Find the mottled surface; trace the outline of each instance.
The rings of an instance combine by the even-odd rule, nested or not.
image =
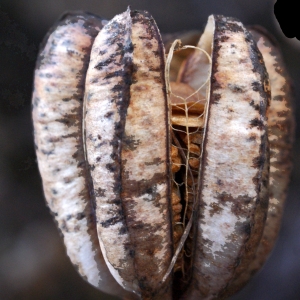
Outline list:
[[[166,98],[164,92],[165,87],[163,70],[164,58],[163,46],[154,20],[148,14],[128,11],[117,16],[105,26],[95,41],[91,56],[91,61],[87,76],[86,95],[86,117],[85,122],[88,159],[93,180],[96,203],[97,225],[101,247],[111,272],[122,286],[142,294],[145,299],[155,297],[164,290],[161,286],[158,290],[159,283],[167,269],[172,253],[169,201],[170,196],[169,185],[168,130]]]
[[[161,279],[165,274],[171,260],[173,247],[172,242],[171,222],[170,183],[169,137],[168,112],[165,90],[164,67],[164,50],[160,35],[155,22],[147,12],[138,12],[132,11],[132,42],[134,46],[132,84],[130,88],[130,103],[128,107],[125,128],[125,139],[123,136],[122,161],[123,165],[122,178],[122,196],[126,212],[127,225],[131,237],[132,249],[134,253],[136,275],[145,299],[149,298],[154,299],[167,299],[171,298],[170,290],[165,292],[166,287],[161,285]],[[128,139],[133,147],[126,147]]]
[[[280,27],[276,28],[276,21],[272,22],[272,1],[247,0],[243,1],[227,0],[225,6],[223,1],[169,1],[164,2],[157,0],[142,3],[136,0],[112,0],[108,2],[91,0],[82,2],[70,0],[57,0],[46,2],[31,0],[2,0],[1,5],[1,43],[0,47],[1,57],[1,92],[0,126],[1,134],[0,184],[1,204],[0,285],[1,299],[118,299],[102,293],[81,279],[71,264],[63,248],[63,242],[45,205],[33,147],[30,107],[34,62],[38,45],[52,24],[64,10],[84,9],[109,18],[121,12],[129,3],[134,8],[146,9],[151,12],[162,32],[173,32],[185,29],[202,29],[210,13],[220,13],[230,16],[236,16],[245,24],[261,24],[275,35],[280,44],[287,67],[295,83],[299,82],[300,59],[299,50],[289,44],[289,40],[280,35]],[[299,265],[299,192],[299,168],[294,168],[293,177],[284,216],[280,237],[269,260],[263,270],[233,299],[294,300],[299,299]],[[297,146],[295,154],[295,164],[299,165],[299,131],[297,131]],[[297,83],[293,89],[298,99],[300,87]],[[46,259],[50,263],[46,265],[42,262]],[[296,109],[299,105],[299,101],[295,101]],[[35,254],[38,249],[41,255]]]
[[[292,110],[292,99],[289,78],[278,47],[263,29],[259,28],[250,30],[263,57],[270,80],[271,90],[271,98],[270,107],[268,111],[268,133],[270,148],[270,167],[269,190],[269,205],[267,218],[262,238],[254,259],[248,267],[233,284],[234,286],[233,291],[240,288],[262,267],[269,255],[277,239],[278,233],[280,228],[284,205],[287,196],[287,192],[292,166],[292,146],[294,139],[294,118]]]
[[[94,214],[90,194],[91,184],[84,156],[82,134],[82,116],[84,85],[92,43],[95,37],[102,26],[102,20],[91,15],[77,13],[63,16],[62,20],[53,28],[51,33],[46,38],[38,60],[35,75],[33,101],[32,99],[35,142],[39,168],[43,182],[44,191],[47,202],[63,235],[68,255],[73,263],[78,269],[79,273],[93,285],[100,288],[104,291],[118,295],[123,295],[123,292],[110,274],[106,266],[101,253],[97,237]]]
[[[213,38],[212,63],[212,75],[203,148],[202,164],[200,172],[200,199],[198,232],[195,250],[193,281],[187,299],[214,299],[225,290],[229,281],[247,265],[253,256],[258,245],[262,233],[268,202],[268,145],[266,127],[266,109],[270,96],[267,78],[264,67],[261,63],[260,54],[241,23],[237,20],[220,16],[210,17],[208,28],[211,29],[211,22],[215,22],[215,30]]]
[[[124,248],[124,244],[130,245],[130,238],[126,229],[125,214],[120,196],[121,188],[120,178],[121,174],[121,142],[128,104],[129,84],[126,84],[126,79],[130,81],[132,60],[131,25],[131,16],[126,13],[117,16],[105,26],[95,40],[91,54],[91,59],[86,79],[85,106],[85,133],[87,156],[93,182],[99,239],[103,254],[114,277],[125,287],[132,290],[137,290],[136,283],[124,282],[124,277],[130,282],[134,281],[133,262],[129,249]]]

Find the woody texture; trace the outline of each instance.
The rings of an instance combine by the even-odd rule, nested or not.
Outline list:
[[[93,14],[77,12],[65,14],[49,32],[42,43],[35,71],[32,110],[37,158],[46,200],[64,240],[68,256],[82,277],[98,289],[123,299],[225,299],[239,291],[263,265],[274,245],[279,229],[291,171],[291,153],[294,129],[289,79],[279,50],[272,38],[260,27],[247,28],[237,19],[212,14],[197,44],[191,45],[188,34],[180,37],[186,45],[177,40],[171,45],[160,32],[152,16],[148,12],[129,9],[108,22]]]

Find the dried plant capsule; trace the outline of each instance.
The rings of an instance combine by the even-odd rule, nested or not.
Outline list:
[[[183,61],[182,57],[176,61],[177,68],[165,73],[165,52],[159,31],[152,17],[146,12],[128,10],[114,18],[102,28],[101,20],[88,15],[68,16],[48,36],[35,72],[35,89],[33,97],[33,115],[37,153],[46,199],[62,231],[69,256],[84,277],[96,287],[123,298],[162,299],[223,299],[238,290],[263,263],[277,234],[290,168],[290,153],[293,131],[293,120],[289,104],[289,91],[285,81],[285,72],[279,72],[277,63],[281,64],[281,57],[260,31],[252,32],[256,41],[238,20],[221,16],[210,16],[207,25],[196,50]],[[272,85],[272,99],[270,103],[270,89],[267,71]],[[272,168],[269,181],[269,164]],[[280,176],[282,170],[286,176]]]

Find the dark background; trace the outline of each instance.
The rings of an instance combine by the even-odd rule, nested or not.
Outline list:
[[[300,39],[300,33],[299,26],[295,26],[298,18],[298,10],[296,6],[296,2],[292,0],[277,0],[274,6],[274,12],[277,20],[285,36],[289,38],[293,38],[296,37],[299,41]]]
[[[0,0],[0,7],[0,300],[13,299],[113,299],[95,290],[82,280],[72,266],[65,254],[63,244],[53,221],[45,204],[33,146],[33,140],[31,120],[31,100],[33,71],[39,43],[49,28],[65,10],[86,10],[110,19],[115,15],[124,11],[129,3],[135,9],[148,10],[154,17],[162,33],[193,29],[202,29],[210,13],[222,14],[239,18],[244,24],[259,24],[268,29],[280,42],[287,66],[294,83],[296,119],[299,115],[300,79],[300,41],[287,39],[281,32],[273,13],[274,2],[270,0],[175,0],[171,1],[155,0],[149,1],[111,0],[107,1],[93,0],[56,0],[52,1],[28,0]],[[297,128],[294,159],[295,165],[280,236],[272,255],[262,271],[233,299],[256,300],[300,300],[300,205],[299,199],[300,187],[300,173],[297,167],[300,159],[299,129]]]

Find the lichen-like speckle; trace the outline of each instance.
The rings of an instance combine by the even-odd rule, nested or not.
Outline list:
[[[82,102],[84,90],[85,77],[89,61],[91,48],[94,39],[102,26],[102,20],[98,17],[84,13],[70,13],[63,16],[56,26],[52,28],[43,42],[35,70],[33,102],[33,114],[35,142],[39,168],[43,182],[44,191],[47,203],[52,212],[64,238],[67,254],[82,276],[90,283],[106,292],[123,297],[127,292],[123,291],[111,275],[102,256],[97,235],[95,218],[91,204],[91,183],[83,149],[82,114]]]
[[[194,264],[193,283],[196,288],[187,292],[187,297],[196,297],[208,299],[214,299],[223,294],[227,287],[228,282],[247,265],[249,260],[253,257],[261,236],[265,217],[266,206],[259,204],[267,199],[267,187],[263,186],[262,178],[268,175],[268,160],[266,132],[267,121],[265,116],[269,93],[263,90],[267,80],[265,68],[260,66],[260,58],[247,32],[241,23],[235,19],[218,16],[211,16],[207,25],[208,31],[213,26],[209,23],[214,23],[215,28],[213,40],[212,59],[212,73],[209,103],[206,118],[206,125],[203,145],[202,166],[200,170],[200,217],[197,236],[196,249],[202,255],[196,255]],[[250,251],[245,253],[245,247],[248,243]],[[240,264],[235,264],[238,258]],[[255,109],[263,105],[262,109]]]
[[[269,255],[274,245],[280,226],[287,189],[289,183],[292,164],[291,155],[292,147],[294,136],[294,119],[292,111],[292,99],[290,89],[289,77],[287,73],[279,50],[276,44],[266,31],[259,27],[253,27],[250,31],[263,57],[269,77],[271,88],[271,96],[270,107],[268,111],[268,136],[270,148],[269,204],[267,218],[262,238],[260,244],[253,260],[245,271],[232,284],[234,290],[239,290],[262,266]]]
[[[127,12],[117,16],[106,25],[96,39],[92,51],[90,65],[88,70],[85,97],[85,109],[86,113],[85,124],[87,139],[87,156],[89,163],[96,167],[91,171],[95,193],[96,210],[99,240],[106,261],[112,274],[122,286],[142,295],[146,298],[162,292],[158,287],[171,259],[172,251],[169,209],[168,138],[167,101],[164,91],[165,89],[163,68],[164,62],[164,50],[158,30],[154,21],[148,13],[127,10]],[[101,146],[98,146],[97,136],[101,136]],[[157,51],[158,56],[153,56],[152,51]]]

